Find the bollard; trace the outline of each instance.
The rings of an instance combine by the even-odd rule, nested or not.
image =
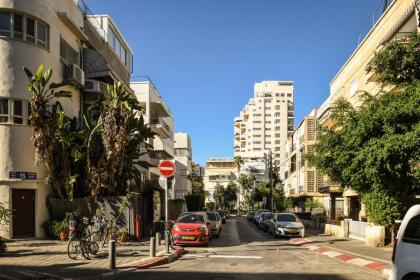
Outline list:
[[[116,263],[116,241],[114,240],[110,240],[109,243],[109,257],[108,255],[109,263],[109,268],[111,269],[115,269]]]
[[[161,242],[160,233],[156,233],[156,247],[160,246],[161,244]]]
[[[150,257],[155,257],[156,255],[156,244],[155,239],[156,238],[152,237],[150,239]]]

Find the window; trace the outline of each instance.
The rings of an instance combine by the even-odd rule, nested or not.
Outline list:
[[[23,33],[24,35],[23,26],[23,17],[22,15],[14,14],[14,21],[13,25],[14,29],[13,34],[14,38],[15,38],[23,40]]]
[[[12,37],[19,40],[25,40],[29,42],[34,43],[42,47],[47,48],[49,47],[49,27],[45,24],[40,21],[36,20],[32,18],[21,14],[17,14],[8,12],[0,12],[0,36]]]
[[[30,42],[35,43],[35,21],[32,19],[27,17],[26,20],[26,41]]]
[[[280,133],[276,133],[275,136],[276,137],[280,137]]]
[[[9,118],[8,119],[9,114],[8,103],[8,99],[2,98],[0,98],[0,122],[3,123],[7,123]]]
[[[286,95],[283,93],[282,92],[281,97],[284,97]]]
[[[10,37],[11,35],[11,14],[7,12],[0,12],[0,36],[5,36]]]
[[[275,122],[275,124],[280,124],[280,119],[276,119]]]
[[[67,65],[70,64],[75,64],[79,65],[79,53],[72,48],[70,46],[66,41],[61,38],[60,41],[60,57],[63,63]]]
[[[280,113],[278,112],[276,112],[275,115],[275,117],[280,117]]]
[[[356,80],[354,80],[351,82],[350,91],[350,97],[354,96],[357,92],[358,86],[358,84]]]
[[[420,215],[417,215],[411,219],[407,225],[407,226],[402,239],[405,242],[420,245]]]
[[[276,131],[280,131],[280,127],[278,126],[276,126],[275,129]]]
[[[18,124],[23,124],[23,101],[19,100],[14,100],[13,103],[13,123]]]
[[[280,110],[280,105],[276,105],[275,108],[276,110]]]
[[[27,101],[9,98],[0,98],[0,123],[24,124],[29,124],[28,117],[30,113],[29,103]]]
[[[287,97],[292,97],[292,95],[293,94],[289,93],[288,92]]]
[[[124,65],[131,71],[132,67],[132,63],[131,61],[132,57],[131,54],[128,49],[125,48],[124,44],[118,37],[118,36],[114,30],[113,27],[109,26],[108,30],[108,34],[107,41],[115,52],[116,54]]]
[[[47,47],[48,42],[47,27],[42,23],[38,21],[37,22],[37,45],[39,45],[45,48]]]

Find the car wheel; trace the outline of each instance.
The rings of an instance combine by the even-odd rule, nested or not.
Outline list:
[[[406,278],[403,279],[405,280],[420,280],[420,275],[413,275]]]

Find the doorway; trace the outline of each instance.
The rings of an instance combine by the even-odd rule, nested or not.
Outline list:
[[[13,238],[20,237],[35,237],[35,190],[27,189],[12,189],[12,203],[13,215],[12,219],[13,231]]]

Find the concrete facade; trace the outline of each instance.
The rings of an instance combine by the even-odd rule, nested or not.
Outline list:
[[[148,156],[144,156],[144,160],[149,162],[154,166],[143,172],[146,178],[153,181],[160,182],[161,186],[166,186],[166,179],[160,178],[160,174],[157,167],[160,160],[174,160],[174,118],[172,113],[167,105],[150,79],[147,78],[143,81],[135,82],[131,82],[130,86],[134,91],[134,93],[143,108],[142,115],[146,124],[150,125],[151,128],[156,134],[154,138],[149,140],[149,144],[153,145],[153,150]],[[170,193],[171,198],[173,198],[174,193]]]
[[[220,158],[214,157],[208,159],[205,166],[204,171],[204,178],[203,182],[205,187],[205,191],[208,192],[208,196],[206,198],[206,202],[216,202],[214,195],[215,188],[219,184],[226,188],[230,181],[237,181],[237,168],[233,159],[231,158]]]
[[[185,195],[192,192],[192,182],[189,180],[188,176],[192,174],[192,152],[191,139],[189,135],[186,133],[177,132],[179,133],[175,133],[174,144],[175,160],[176,170],[175,179],[175,183],[173,191],[173,197],[176,199],[184,199]]]
[[[94,46],[89,43],[89,36],[82,30],[88,30],[91,25],[85,18],[85,14],[76,1],[70,0],[0,0],[0,16],[11,25],[0,32],[0,64],[4,66],[3,72],[0,76],[0,101],[3,106],[0,113],[0,203],[13,209],[16,201],[12,200],[14,190],[34,190],[33,197],[20,197],[24,199],[30,199],[34,201],[34,209],[27,209],[34,217],[35,223],[28,222],[25,226],[34,232],[26,236],[39,238],[44,236],[41,226],[49,217],[46,202],[47,196],[51,194],[51,190],[44,182],[46,174],[43,168],[34,164],[34,148],[31,139],[32,131],[28,121],[28,109],[31,96],[27,89],[28,79],[22,68],[26,67],[35,72],[40,64],[44,64],[45,69],[51,68],[53,72],[52,82],[61,82],[66,78],[65,71],[71,63],[76,68],[80,69],[81,76],[77,84],[69,85],[63,88],[73,93],[71,98],[59,100],[63,107],[66,115],[80,119],[84,100],[84,65],[82,57],[85,50],[93,50]],[[19,233],[14,231],[13,224],[17,223],[21,213],[15,212],[10,224],[2,227],[0,231],[1,236],[7,238],[19,237]],[[13,178],[11,172],[30,172],[36,176],[17,178]],[[104,61],[110,60],[109,56],[105,57]],[[130,71],[126,71],[126,75],[130,76]]]
[[[306,198],[313,198],[318,200],[323,204],[323,195],[318,192],[319,188],[322,188],[323,176],[316,171],[314,167],[308,165],[307,161],[304,160],[303,155],[313,153],[313,148],[317,138],[317,117],[317,110],[313,109],[297,126],[293,132],[288,138],[282,148],[282,162],[280,166],[280,177],[283,183],[286,196],[301,198],[301,208]]]

